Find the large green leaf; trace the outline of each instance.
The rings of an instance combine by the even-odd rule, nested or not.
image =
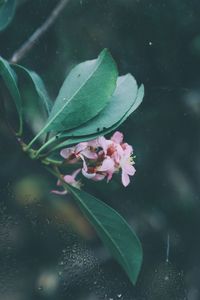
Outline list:
[[[108,103],[116,85],[117,71],[115,63],[108,51],[104,49],[97,59],[85,62],[80,64],[73,69],[63,84],[51,112],[46,124],[42,130],[39,133],[35,139],[39,137],[43,133],[49,131],[56,131],[69,130],[86,122],[100,112]]]
[[[135,80],[131,74],[127,74],[127,75],[119,77],[117,81],[117,86],[115,91],[108,105],[94,118],[81,126],[81,127],[68,132],[66,135],[71,136],[83,136],[92,134],[103,131],[111,127],[122,119],[122,118],[129,110],[133,104],[136,100],[138,89],[137,84]]]
[[[136,283],[141,267],[143,256],[141,244],[136,235],[125,220],[113,209],[93,196],[81,190],[79,190],[69,185],[63,183],[64,187],[69,191],[70,191],[74,199],[89,221],[94,227],[96,231],[101,239],[111,252],[114,257],[122,267],[128,276],[131,282],[134,284]]]
[[[22,103],[20,94],[17,83],[17,77],[14,71],[10,66],[8,62],[1,57],[0,58],[0,75],[3,79],[13,99],[17,109],[19,117],[20,124],[19,129],[20,127],[19,132],[21,132],[22,128]]]
[[[16,71],[19,76],[22,74],[33,86],[41,104],[41,107],[45,107],[44,108],[46,111],[47,115],[49,115],[52,108],[52,103],[50,99],[47,91],[43,81],[39,75],[33,71],[29,70],[26,68],[20,65],[14,64],[16,65],[12,65],[12,66]]]
[[[88,135],[87,136],[73,137],[69,138],[68,135],[68,133],[62,133],[58,135],[57,136],[57,141],[63,140],[63,139],[67,138],[67,139],[61,142],[55,146],[54,147],[52,150],[56,150],[73,145],[78,143],[95,139],[100,136],[109,134],[111,132],[115,130],[132,114],[138,107],[141,103],[143,99],[144,95],[144,87],[142,84],[138,90],[137,96],[132,106],[120,120],[112,126],[110,128],[104,129],[100,132],[98,132],[94,134]]]
[[[4,30],[9,24],[11,21],[13,17],[15,12],[16,2],[15,0],[1,0],[0,3],[0,31]]]
[[[108,104],[110,97],[113,93],[116,85],[117,71],[115,63],[111,56],[107,50],[103,50],[97,59],[85,62],[80,64],[74,68],[66,79],[61,89],[53,107],[46,126],[46,130],[53,130],[55,131],[68,130],[78,126],[86,122],[95,116]]]

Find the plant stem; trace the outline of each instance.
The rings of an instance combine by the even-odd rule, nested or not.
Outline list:
[[[36,153],[36,157],[44,150],[51,144],[57,140],[57,138],[58,137],[54,136],[50,139],[38,149]],[[29,143],[28,147],[30,145]]]
[[[50,133],[49,131],[46,135],[44,142],[45,143],[49,140],[50,134]]]
[[[32,35],[20,48],[16,50],[10,60],[11,63],[16,63],[18,62],[28,54],[28,53],[34,46],[38,41],[48,30],[54,23],[64,8],[69,2],[71,0],[61,0],[53,10],[50,15],[46,20]]]
[[[60,172],[58,168],[59,167],[55,167],[54,165],[54,168],[48,167],[45,168],[53,175],[62,181],[61,173]]]
[[[46,158],[43,160],[41,160],[42,163],[47,165],[52,164],[58,166],[62,165],[64,163],[62,161],[58,161],[50,158]]]

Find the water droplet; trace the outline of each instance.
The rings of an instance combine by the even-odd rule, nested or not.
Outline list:
[[[117,297],[120,298],[122,297],[122,294],[118,294]]]

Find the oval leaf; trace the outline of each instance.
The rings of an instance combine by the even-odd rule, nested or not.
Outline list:
[[[0,3],[0,31],[4,30],[9,24],[11,21],[13,17],[15,12],[16,2],[15,0],[1,0]]]
[[[104,49],[96,60],[88,61],[80,64],[74,68],[66,79],[61,89],[53,107],[48,121],[46,126],[46,130],[52,130],[57,131],[68,130],[78,126],[86,122],[98,114],[107,104],[114,91],[116,85],[117,73],[116,65],[108,51]]]
[[[108,134],[113,131],[117,129],[130,115],[138,108],[142,101],[144,96],[144,87],[142,84],[138,90],[137,96],[133,104],[129,110],[120,120],[111,127],[103,130],[103,131],[95,133],[87,136],[73,137],[67,139],[67,140],[60,143],[51,150],[52,151],[53,151],[76,144],[82,142],[92,140],[98,138],[99,136],[103,136]],[[56,136],[56,138],[58,141],[68,137],[68,133],[60,133],[62,134]]]
[[[119,77],[117,81],[117,86],[115,91],[108,105],[94,118],[79,128],[68,132],[66,136],[84,136],[104,131],[108,129],[121,120],[123,116],[127,113],[135,102],[137,97],[138,87],[135,79],[131,74],[127,74],[127,75]]]
[[[74,199],[91,224],[93,225],[97,233],[101,239],[111,252],[114,257],[122,267],[128,276],[131,282],[134,284],[136,283],[141,267],[143,257],[143,253],[140,241],[139,240],[136,235],[125,220],[113,209],[93,196],[81,190],[79,190],[67,184],[63,183],[63,186],[69,191],[70,191]]]
[[[29,148],[44,132],[55,131],[62,131],[71,129],[79,126],[95,116],[107,105],[116,87],[117,73],[116,65],[110,53],[105,49],[100,53],[99,57],[95,60],[88,61],[80,64],[74,68],[64,82],[62,87],[56,100],[46,124],[42,129],[29,144]]]
[[[15,73],[10,66],[8,62],[1,57],[0,58],[0,75],[3,79],[14,101],[19,117],[20,124],[19,129],[19,133],[21,133],[22,129],[22,103],[20,94],[17,83],[17,77]]]

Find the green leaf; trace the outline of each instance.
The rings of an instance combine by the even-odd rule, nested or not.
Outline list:
[[[109,103],[96,117],[84,124],[80,127],[76,129],[70,131],[66,133],[66,136],[84,136],[92,134],[99,133],[106,130],[110,128],[121,120],[126,113],[128,112],[135,102],[137,97],[138,87],[136,82],[134,78],[131,74],[127,74],[127,75],[119,77],[117,81],[117,86],[115,91]]]
[[[47,91],[43,81],[38,74],[33,71],[29,70],[26,68],[20,65],[19,65],[16,64],[11,66],[16,70],[17,74],[21,74],[25,76],[25,77],[33,86],[41,102],[41,106],[43,106],[47,114],[48,115],[49,115],[52,108],[52,103],[50,99]]]
[[[100,112],[108,103],[112,94],[113,94],[116,84],[117,74],[116,64],[107,50],[103,50],[97,59],[85,62],[80,64],[73,69],[63,84],[51,112],[46,124],[38,134],[32,141],[29,146],[42,134],[49,131],[58,131],[69,130],[86,122]]]
[[[16,2],[15,0],[1,0],[0,3],[0,31],[4,30],[9,24],[11,21],[13,17],[15,12]]]
[[[67,138],[68,139],[64,141],[55,146],[54,147],[52,150],[53,151],[76,144],[82,142],[91,140],[95,139],[100,136],[109,134],[111,132],[117,129],[133,112],[138,108],[142,101],[144,96],[144,87],[142,84],[138,90],[137,96],[132,106],[131,107],[121,119],[111,127],[103,130],[103,131],[92,134],[87,136],[73,137],[69,138],[68,135],[68,133],[62,133],[58,135],[57,136],[57,141]]]
[[[104,49],[97,59],[85,62],[80,64],[74,68],[66,79],[61,89],[53,107],[46,126],[46,130],[52,130],[57,131],[68,130],[81,125],[95,116],[108,104],[110,97],[113,93],[116,85],[117,73],[116,65],[108,51]]]
[[[52,104],[50,100],[42,79],[34,72],[27,69],[19,65],[12,65],[12,67],[16,72],[18,76],[18,84],[22,100],[23,108],[23,115],[24,119],[29,126],[36,135],[43,127],[47,120]]]
[[[17,83],[17,77],[15,73],[10,66],[8,62],[1,57],[0,58],[0,75],[3,79],[14,101],[19,117],[19,124],[20,122],[19,129],[19,134],[21,134],[22,128],[22,103],[20,94]]]
[[[143,253],[140,241],[139,240],[136,235],[125,220],[113,209],[93,196],[81,190],[79,190],[67,184],[62,185],[69,191],[70,191],[74,199],[89,221],[94,227],[97,233],[101,239],[108,248],[114,257],[122,267],[128,276],[131,282],[135,284],[137,280],[141,267],[143,257]]]

